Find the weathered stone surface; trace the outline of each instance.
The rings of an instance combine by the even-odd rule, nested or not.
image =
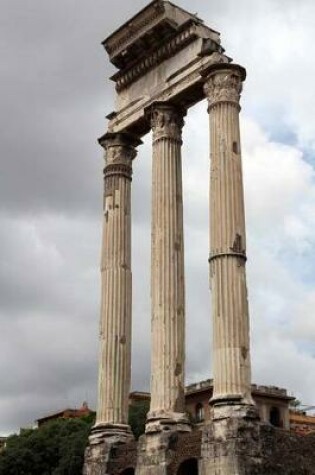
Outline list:
[[[104,214],[101,270],[102,282],[100,330],[99,365],[99,387],[96,423],[91,432],[89,439],[89,446],[86,452],[84,474],[89,475],[103,475],[107,473],[106,469],[110,451],[113,444],[128,442],[134,438],[128,423],[128,405],[130,386],[131,360],[131,294],[132,290],[131,257],[131,193],[132,161],[136,155],[135,147],[141,142],[134,137],[127,134],[107,134],[99,140],[105,151],[104,187]]]
[[[91,445],[86,449],[84,470],[83,471],[83,475],[117,475],[127,468],[131,468],[135,469],[137,461],[137,441],[132,440],[123,444],[116,441],[107,439],[98,444]]]
[[[268,425],[262,425],[260,432],[260,438],[262,450],[262,465],[260,475],[315,475],[315,434],[311,434],[306,436],[302,436],[286,432]]]
[[[209,424],[201,431],[197,430],[189,433],[181,433],[173,432],[143,436],[138,443],[134,441],[123,444],[113,442],[99,445],[86,450],[86,463],[83,475],[119,475],[126,469],[134,468],[136,475],[177,475],[180,466],[185,460],[194,459],[199,460],[199,475],[315,475],[315,434],[307,436],[299,436],[268,425],[258,424],[253,417],[240,417],[229,418],[225,423],[220,436],[214,424]]]
[[[108,468],[108,464],[110,457],[110,453],[111,445],[104,443],[94,444],[89,444],[85,452],[85,461],[83,469],[83,475],[108,475],[109,473],[107,469]]]
[[[183,461],[190,459],[197,459],[200,457],[201,443],[201,432],[197,431],[186,433],[179,433],[176,431],[171,431],[167,432],[151,434],[143,436],[139,441],[138,460],[136,475],[176,475],[179,467]]]
[[[204,88],[209,103],[211,156],[210,219],[210,285],[212,293],[213,347],[213,368],[214,386],[213,403],[225,401],[226,405],[238,401],[244,404],[253,404],[251,393],[251,372],[249,330],[249,318],[245,268],[246,258],[246,239],[243,184],[239,119],[239,102],[242,89],[242,82],[245,78],[245,70],[236,64],[215,64],[209,69]]]
[[[259,423],[256,411],[248,406],[236,406],[232,408],[227,406],[222,409],[221,414],[210,424],[206,426],[203,431],[200,467],[200,475],[243,475],[249,473],[254,475],[257,467],[260,467],[261,459],[259,432]]]
[[[99,140],[105,150],[104,189],[104,210],[101,270],[102,281],[101,304],[100,334],[99,375],[99,386],[96,425],[118,425],[121,432],[121,425],[128,425],[128,402],[130,387],[131,359],[131,313],[132,291],[131,254],[131,191],[132,161],[136,155],[135,146],[139,144],[139,140],[126,134],[107,134]]]
[[[231,417],[216,423],[210,424],[203,429],[200,469],[200,475],[315,475],[315,434],[304,437],[296,435],[269,425],[258,423],[255,417],[250,417],[240,414],[240,417]]]
[[[187,460],[192,459],[199,460],[201,455],[201,448],[202,432],[198,430],[194,430],[193,432],[186,434],[179,434],[178,439],[176,444],[173,448],[173,454],[172,461],[169,466],[169,474],[177,474],[179,468],[181,464]]]
[[[185,112],[175,107],[171,104],[157,103],[149,111],[151,121],[153,141],[152,190],[152,222],[151,271],[151,291],[152,311],[151,330],[152,340],[151,351],[152,355],[151,364],[151,401],[146,432],[159,430],[163,430],[161,424],[174,427],[174,423],[180,430],[189,430],[188,419],[185,414],[184,388],[185,362],[185,296],[184,263],[183,209],[182,186],[182,171],[181,154],[183,118]]]
[[[136,441],[132,441],[125,444],[115,445],[111,448],[110,459],[108,466],[108,473],[112,475],[117,475],[122,474],[123,470],[130,469],[136,469],[137,459],[137,447],[138,445]]]
[[[102,249],[102,300],[100,334],[99,392],[96,424],[91,433],[85,459],[84,475],[117,475],[128,469],[136,470],[136,475],[177,475],[182,462],[199,459],[199,475],[315,475],[315,436],[300,437],[260,424],[251,397],[251,375],[248,307],[245,270],[246,242],[242,167],[239,124],[240,96],[246,73],[243,67],[231,63],[220,44],[219,33],[205,26],[199,18],[165,0],[153,0],[147,7],[105,40],[104,45],[118,71],[112,78],[116,84],[116,111],[109,115],[109,132],[99,140],[106,152],[104,207],[104,225]],[[192,432],[184,411],[185,309],[183,215],[181,162],[181,137],[185,110],[206,96],[209,104],[211,147],[210,244],[210,272],[214,333],[214,395],[212,401],[213,421],[202,430]],[[131,360],[131,187],[132,165],[141,136],[153,129],[152,246],[152,366],[151,405],[145,433],[136,444],[127,423]]]
[[[146,58],[148,52],[164,43],[161,37],[163,32],[165,38],[170,39],[188,23],[195,22],[203,26],[210,38],[219,44],[219,33],[203,25],[203,21],[194,14],[192,14],[178,6],[163,0],[154,0],[108,37],[103,43],[104,46],[109,55],[110,60],[120,71],[124,72],[132,64],[137,60]],[[148,62],[145,66],[149,67]]]
[[[169,101],[185,107],[189,107],[203,98],[201,71],[206,70],[209,65],[213,63],[213,52],[223,53],[223,49],[220,45],[220,34],[204,25],[198,17],[167,1],[155,0],[103,42],[111,60],[120,70],[112,78],[116,84],[116,110],[107,117],[110,119],[109,130],[113,132],[128,131],[142,135],[149,131],[150,126],[145,117],[145,109],[157,101]]]

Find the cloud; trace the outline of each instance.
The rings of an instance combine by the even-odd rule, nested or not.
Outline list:
[[[301,149],[271,140],[261,128],[250,120],[246,119],[243,123],[244,167],[249,243],[249,259],[248,274],[249,278],[253,341],[253,373],[257,381],[287,387],[291,392],[308,401],[314,400],[315,374],[315,328],[311,310],[314,299],[314,274],[308,269],[315,249],[314,231],[315,220],[313,211],[315,204],[315,171],[305,159]],[[299,367],[303,367],[302,377]]]
[[[310,164],[305,161],[302,150],[297,146],[293,146],[271,140],[255,122],[246,119],[243,123],[244,170],[246,194],[247,198],[246,207],[249,220],[255,224],[255,233],[265,239],[269,236],[270,244],[274,245],[273,234],[281,232],[288,246],[294,246],[294,251],[298,252],[314,244],[312,229],[314,222],[313,213],[309,212],[314,204],[315,176],[314,170]]]

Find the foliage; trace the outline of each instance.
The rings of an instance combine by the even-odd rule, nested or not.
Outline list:
[[[149,410],[149,401],[145,401],[134,402],[129,408],[129,418],[128,422],[136,439],[137,439],[144,433],[146,417]]]
[[[301,401],[297,399],[293,399],[295,400],[292,400],[289,402],[289,406],[293,408],[299,408],[297,407],[301,406]]]
[[[95,414],[76,419],[58,419],[48,422],[37,429],[21,429],[20,434],[10,436],[7,440],[5,449],[0,454],[0,475],[81,475],[84,458],[84,451],[87,444],[89,432],[95,421]],[[140,401],[130,406],[129,417],[129,423],[137,439],[144,432],[146,416],[149,408],[149,403]]]
[[[84,451],[91,426],[91,422],[83,419],[60,419],[47,423],[38,429],[30,430],[21,430],[20,435],[14,435],[8,438],[5,450],[0,454],[0,475],[78,475],[82,473],[82,469],[84,456]]]

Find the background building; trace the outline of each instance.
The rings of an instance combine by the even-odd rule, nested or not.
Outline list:
[[[258,408],[261,420],[264,422],[270,423],[275,426],[290,430],[290,404],[295,398],[288,395],[286,389],[280,388],[273,386],[261,386],[252,384],[252,396]],[[213,393],[213,380],[209,379],[195,384],[187,385],[185,392],[185,402],[186,410],[190,416],[192,422],[200,425],[211,419],[211,407],[209,403]],[[139,392],[134,392],[130,394],[130,403],[137,402],[141,400],[147,400],[151,397],[149,393]]]
[[[72,418],[78,418],[92,414],[96,413],[91,410],[90,410],[87,403],[83,401],[82,407],[78,409],[68,408],[48,415],[38,419],[36,420],[38,427],[39,427],[48,422],[56,419],[63,418],[67,419]]]
[[[293,409],[292,403],[296,398],[288,395],[286,389],[273,386],[256,385],[252,384],[252,396],[257,406],[260,415],[261,421],[286,430],[290,430],[302,435],[306,435],[315,431],[315,416],[308,415],[306,411],[302,411],[297,408]],[[185,390],[185,407],[192,423],[199,427],[211,419],[211,407],[209,403],[213,393],[213,379],[209,379],[193,384],[187,386]],[[77,418],[90,415],[95,415],[95,411],[91,410],[85,401],[79,409],[68,408],[37,419],[38,428],[48,422],[60,418]],[[135,405],[150,401],[150,393],[141,391],[130,392],[129,405]],[[4,446],[6,438],[2,437],[0,440],[0,450]]]

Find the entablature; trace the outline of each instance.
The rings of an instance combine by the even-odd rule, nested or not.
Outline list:
[[[147,52],[153,49],[161,43],[161,40],[166,40],[175,35],[182,26],[189,21],[193,21],[197,24],[202,25],[203,21],[196,16],[175,5],[168,1],[162,0],[153,0],[153,1],[102,42],[110,57],[110,61],[119,69],[123,69],[135,61],[146,56]],[[213,39],[219,41],[219,35],[216,31],[208,29],[213,36]]]
[[[147,133],[150,129],[145,112],[153,103],[167,101],[186,109],[204,98],[203,85],[204,79],[203,74],[214,62],[231,62],[230,58],[224,55],[224,50],[220,43],[220,33],[208,27],[195,15],[191,14],[167,1],[163,0],[155,0],[105,40],[103,43],[112,63],[119,69],[111,78],[116,83],[116,92],[115,111],[108,115],[109,123],[108,130],[113,133],[122,132],[127,132],[141,136]]]

